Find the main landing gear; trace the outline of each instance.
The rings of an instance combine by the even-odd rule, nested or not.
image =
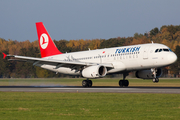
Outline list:
[[[123,73],[123,80],[120,80],[119,83],[120,88],[121,87],[125,86],[123,87],[128,87],[129,83],[129,81],[124,79],[126,78],[126,76],[130,75],[127,73]]]
[[[122,87],[128,87],[129,83],[129,81],[124,79],[126,78],[126,76],[130,75],[127,73],[123,73],[123,80],[119,80],[119,86]],[[93,84],[91,80],[87,79],[88,80],[83,80],[82,82],[82,86],[85,87],[92,87],[92,83]]]
[[[85,87],[92,87],[92,81],[88,79],[87,80],[83,80],[82,82],[82,86]]]

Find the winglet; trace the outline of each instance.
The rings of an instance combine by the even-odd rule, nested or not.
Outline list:
[[[3,54],[3,59],[5,59],[7,55],[4,53]]]

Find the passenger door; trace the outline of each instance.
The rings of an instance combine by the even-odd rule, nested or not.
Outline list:
[[[143,59],[145,59],[143,60],[148,59],[148,53],[149,47],[145,47],[144,50],[143,55]]]

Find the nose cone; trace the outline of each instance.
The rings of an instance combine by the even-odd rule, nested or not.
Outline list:
[[[171,64],[175,62],[176,62],[177,58],[177,57],[175,53],[172,53],[167,56],[168,58],[168,62]]]

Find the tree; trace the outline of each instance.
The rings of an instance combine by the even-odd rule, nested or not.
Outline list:
[[[153,36],[159,33],[159,29],[156,27],[150,31],[150,35]]]
[[[107,48],[114,47],[123,46],[126,40],[127,39],[123,38],[117,37],[119,38],[111,38],[107,40],[101,40],[100,48]]]
[[[143,36],[143,34],[135,33],[134,36],[135,39],[140,38],[144,37]]]
[[[176,54],[178,59],[177,60],[174,64],[170,66],[170,70],[171,70],[173,74],[178,75],[179,75],[180,65],[180,46],[178,45],[177,45],[175,50],[175,54]]]
[[[48,78],[49,76],[48,70],[46,70],[42,68],[36,66],[35,69],[36,67],[36,74],[38,78]]]
[[[70,50],[67,46],[68,41],[64,40],[60,40],[58,41],[54,40],[54,42],[58,49],[63,53],[70,52]]]
[[[180,57],[179,49],[180,43],[180,25],[174,26],[175,25],[171,25],[167,26],[161,26],[160,30],[156,27],[153,29],[148,33],[144,35],[137,33],[134,34],[134,37],[122,38],[120,37],[107,39],[99,39],[85,40],[81,39],[77,40],[69,40],[71,41],[64,40],[54,41],[57,47],[62,53],[80,51],[84,50],[88,50],[88,48],[93,49],[105,48],[116,47],[120,46],[136,44],[149,43],[152,41],[155,43],[162,43],[166,45],[172,49],[178,56],[178,58]],[[0,77],[37,77],[37,73],[39,78],[40,77],[58,77],[63,75],[61,74],[56,74],[53,72],[38,68],[34,66],[32,66],[32,63],[18,62],[12,61],[10,62],[6,60],[2,59],[2,55],[0,52],[0,63],[1,61],[0,68]],[[21,42],[10,40],[6,40],[2,38],[0,38],[0,50],[1,52],[5,52],[7,54],[13,54],[25,56],[36,57],[41,57],[40,53],[38,40],[31,42],[28,40]],[[180,63],[179,59],[178,60],[175,64],[170,67],[169,67],[172,72],[176,74],[178,74]]]

